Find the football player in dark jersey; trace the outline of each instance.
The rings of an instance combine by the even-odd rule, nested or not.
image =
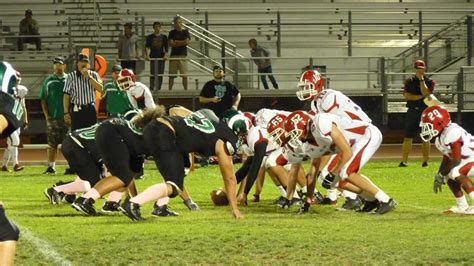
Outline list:
[[[236,194],[236,181],[231,156],[237,151],[238,143],[237,137],[227,125],[219,120],[212,111],[203,109],[185,117],[174,117],[164,116],[153,120],[144,128],[143,136],[150,153],[154,158],[157,167],[166,182],[153,185],[135,197],[125,201],[121,206],[122,212],[135,222],[143,219],[140,212],[140,206],[148,202],[157,200],[168,196],[175,197],[181,193],[184,185],[184,166],[181,154],[195,152],[205,156],[217,156],[227,195],[232,210],[232,214],[236,219],[244,218],[237,207]]]
[[[16,106],[14,98],[15,92],[15,86],[20,81],[16,71],[8,62],[0,62],[0,84],[2,84],[0,90],[0,138],[5,138],[22,125],[19,119],[19,114],[15,112],[21,110]],[[5,214],[3,204],[1,201],[0,204],[0,265],[13,265],[16,251],[16,245],[20,232],[16,225],[9,221]]]

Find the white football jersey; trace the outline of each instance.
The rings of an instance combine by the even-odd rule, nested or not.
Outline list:
[[[328,113],[348,118],[347,119],[364,121],[368,123],[372,121],[363,110],[348,97],[341,92],[331,89],[327,89],[322,91],[316,99],[311,102],[311,108],[313,112],[320,113]]]
[[[452,159],[452,152],[451,145],[461,140],[462,144],[461,153],[461,157],[464,159],[469,157],[474,158],[474,137],[465,130],[462,127],[455,123],[451,123],[448,127],[446,127],[443,131],[435,140],[435,144],[438,150],[444,155]]]
[[[262,128],[266,129],[267,127],[268,122],[275,116],[279,114],[282,114],[287,116],[292,112],[282,111],[281,110],[262,108],[264,109],[260,109],[255,115],[255,122],[256,126],[260,126]]]
[[[326,154],[327,154],[330,145],[324,145],[318,146],[310,144],[311,143],[304,142],[302,145],[294,149],[292,149],[286,146],[282,148],[282,152],[283,156],[289,164],[299,163],[305,160],[310,159],[319,158]]]
[[[154,108],[155,106],[155,102],[154,102],[152,94],[149,88],[144,84],[140,82],[135,82],[134,86],[132,86],[128,91],[127,89],[127,94],[130,102],[135,109],[138,109],[138,101],[140,101],[144,100],[145,108]]]
[[[341,132],[349,144],[351,146],[365,135],[367,128],[371,125],[370,123],[358,120],[351,120],[345,117],[322,113],[316,115],[312,118],[311,133],[313,136],[318,147],[327,147],[327,152],[332,154],[338,152],[333,144],[333,141],[331,136],[332,126],[334,123]]]
[[[266,130],[258,126],[253,126],[253,127],[249,129],[246,140],[246,145],[243,145],[242,152],[246,154],[248,156],[253,156],[255,153],[255,146],[259,143],[265,140],[268,144],[266,150],[266,155],[267,155],[273,151],[277,150],[279,147],[274,144],[274,142],[270,141],[269,138],[268,134]]]

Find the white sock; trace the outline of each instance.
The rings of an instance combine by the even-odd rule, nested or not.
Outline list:
[[[342,194],[345,198],[349,198],[353,200],[355,200],[357,198],[357,194],[349,191],[348,190],[344,190],[343,189]]]
[[[473,207],[474,205],[474,191],[470,192],[468,195],[470,196],[472,203]]]
[[[467,202],[466,197],[463,195],[462,197],[456,198],[456,202],[458,207],[461,208],[467,208],[469,206]]]
[[[18,160],[18,148],[19,147],[16,146],[12,147],[12,160],[15,166],[16,165],[19,163]]]
[[[336,201],[338,196],[338,193],[337,189],[328,189],[327,192],[327,197],[332,201]]]
[[[156,205],[161,207],[162,206],[163,206],[168,204],[170,199],[169,197],[166,197],[162,198],[156,201]]]
[[[384,191],[380,190],[375,194],[375,198],[380,202],[387,203],[390,199],[390,198]]]
[[[301,199],[299,195],[297,194],[299,193],[294,193],[293,196],[293,198],[300,199]]]
[[[48,162],[48,166],[53,168],[54,170],[55,166],[55,162]]]
[[[301,188],[301,190],[305,195],[307,192],[307,186],[305,186]],[[315,193],[317,191],[315,187]]]
[[[281,185],[277,187],[279,191],[281,196],[285,197],[287,196],[287,192],[286,191],[283,187],[283,185],[282,187]]]

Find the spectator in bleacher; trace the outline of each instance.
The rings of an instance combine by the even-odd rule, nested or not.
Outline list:
[[[230,82],[224,80],[224,71],[221,65],[216,65],[213,69],[213,79],[209,81],[204,85],[202,89],[199,97],[199,101],[203,108],[207,108],[213,110],[216,115],[221,119],[225,112],[230,109],[238,110],[239,105],[241,97],[239,90]]]
[[[168,56],[168,39],[166,35],[160,33],[161,29],[161,22],[154,22],[153,25],[154,32],[146,37],[146,52],[147,60],[154,59],[160,59],[156,60],[150,61],[150,89],[154,90],[156,85],[157,90],[161,90],[163,76],[158,76],[157,84],[155,81],[155,74],[163,75],[165,67],[165,61]]]
[[[102,93],[103,89],[102,81],[98,73],[90,69],[89,61],[89,57],[83,53],[78,55],[77,69],[68,74],[63,91],[64,95],[63,101],[64,107],[64,120],[66,124],[71,125],[71,131],[91,126],[97,123],[97,115],[95,105],[96,96],[95,91]]]
[[[111,72],[112,81],[108,82],[104,86],[104,93],[103,97],[105,97],[106,101],[106,108],[108,117],[116,117],[124,114],[129,110],[133,109],[132,105],[131,105],[126,91],[121,90],[118,85],[117,80],[119,76],[122,69],[121,65],[116,65],[112,67],[112,74]]]
[[[39,32],[39,28],[38,24],[36,20],[32,18],[33,15],[32,10],[29,9],[25,11],[25,18],[20,21],[19,30],[19,35],[40,35]],[[41,38],[39,37],[20,37],[19,36],[17,45],[19,51],[23,51],[23,44],[26,43],[34,43],[36,46],[36,50],[41,50]]]
[[[45,174],[55,174],[56,172],[55,165],[57,154],[58,145],[62,143],[70,127],[65,123],[63,118],[64,116],[63,99],[64,95],[63,90],[67,76],[65,72],[66,66],[63,57],[56,57],[53,61],[53,74],[49,75],[44,81],[40,93],[39,97],[41,101],[42,110],[46,120],[47,128],[48,156],[48,167],[44,173]]]
[[[416,60],[414,64],[415,72],[416,74],[404,81],[404,91],[403,96],[407,102],[406,106],[408,109],[405,118],[405,136],[402,149],[402,161],[400,162],[399,167],[407,167],[408,156],[411,150],[413,138],[419,134],[420,128],[420,123],[422,112],[428,107],[423,100],[430,95],[434,89],[435,85],[435,81],[430,79],[425,73],[425,62],[421,60]],[[427,167],[430,153],[430,142],[422,142],[422,148],[423,160],[422,167]]]
[[[118,44],[118,54],[122,68],[132,69],[136,73],[136,61],[138,57],[138,37],[132,32],[133,24],[129,22],[124,24],[124,34],[120,38]]]
[[[182,20],[179,16],[175,16],[173,20],[174,29],[169,32],[168,39],[169,46],[172,48],[170,53],[169,72],[170,75],[169,80],[169,90],[171,90],[174,84],[175,75],[179,72],[182,79],[183,87],[186,91],[188,87],[188,80],[186,75],[188,71],[187,66],[187,47],[190,42],[190,35],[188,30],[184,28]]]
[[[257,65],[258,73],[261,74],[266,74],[259,76],[262,82],[265,90],[268,90],[269,88],[266,78],[267,75],[271,82],[274,89],[278,89],[278,85],[273,75],[272,76],[272,71],[271,60],[268,58],[261,58],[264,57],[270,57],[271,55],[270,51],[266,48],[259,45],[258,44],[256,39],[250,39],[248,42],[250,48],[250,52],[252,57],[259,57],[254,59],[253,59],[255,64]]]

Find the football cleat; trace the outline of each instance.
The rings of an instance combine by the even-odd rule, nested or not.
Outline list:
[[[469,207],[461,207],[456,205],[444,211],[443,210],[443,214],[448,214],[446,215],[453,214],[465,214]]]
[[[259,202],[260,200],[260,195],[254,194],[252,200],[252,202]]]
[[[423,162],[422,165],[422,167],[428,167],[428,162]]]
[[[124,202],[119,208],[121,212],[132,220],[135,221],[139,221],[143,220],[140,210],[140,205],[136,203],[131,202],[129,198],[126,198]]]
[[[464,213],[466,215],[474,215],[474,206],[471,206],[467,208]]]
[[[397,203],[392,199],[391,199],[386,203],[381,202],[380,201],[379,206],[376,211],[376,214],[380,214],[381,215],[391,211],[395,209],[397,205]]]
[[[404,162],[400,162],[398,166],[399,167],[408,167],[408,163]]]
[[[173,211],[167,206],[169,205],[158,206],[155,202],[153,212],[152,210],[151,215],[159,217],[180,216],[179,215],[179,213]]]
[[[120,204],[120,202],[118,202],[106,201],[102,207],[101,210],[101,212],[105,213],[109,213],[121,211],[119,210]]]
[[[360,197],[358,196],[357,195],[356,199],[346,198],[346,200],[342,206],[338,210],[342,211],[346,211],[357,210],[361,207],[363,203]]]
[[[324,198],[322,194],[318,191],[313,194],[313,196],[312,203],[317,204],[322,204],[320,203],[324,201]]]
[[[1,171],[6,172],[10,172],[7,166],[5,165],[4,164],[1,168]]]
[[[379,205],[379,202],[376,200],[372,201],[365,201],[365,203],[363,207],[360,209],[356,211],[358,212],[371,212],[376,209]]]
[[[93,204],[96,202],[91,198],[87,198],[87,199],[83,197],[79,197],[73,202],[71,206],[78,211],[86,215],[91,216],[96,215],[96,211]]]
[[[15,164],[13,170],[14,168],[15,173],[16,172],[24,170],[24,167],[18,164]]]
[[[274,200],[274,204],[276,204],[276,205],[281,207],[285,203],[286,199],[285,197],[281,196],[275,201]]]
[[[60,203],[62,199],[62,195],[58,192],[52,187],[50,188],[48,188],[43,191],[45,196],[46,196],[51,204],[55,205]]]
[[[43,174],[56,174],[56,171],[53,167],[49,166]]]

